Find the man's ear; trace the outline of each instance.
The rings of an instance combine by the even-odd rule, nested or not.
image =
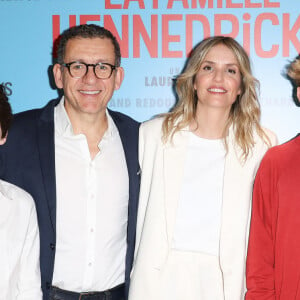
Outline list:
[[[55,81],[57,88],[62,89],[63,87],[62,70],[62,68],[60,64],[55,64],[53,67],[53,73]]]
[[[300,104],[300,87],[297,87],[297,95],[298,101]]]
[[[118,67],[116,71],[115,80],[115,84],[114,89],[117,90],[119,89],[123,81],[124,77],[124,69],[122,67]]]

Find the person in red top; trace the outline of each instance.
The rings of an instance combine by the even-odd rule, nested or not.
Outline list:
[[[245,300],[300,300],[300,190],[299,186],[300,178],[300,133],[296,137],[284,144],[271,148],[266,154],[262,161],[256,176],[253,193],[253,203],[249,242],[247,260],[247,268],[246,273],[248,289]],[[287,75],[292,80],[296,87],[298,101],[300,102],[300,59],[299,57],[291,63],[287,69]]]

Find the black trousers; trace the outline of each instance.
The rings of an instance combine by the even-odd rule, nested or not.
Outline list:
[[[125,299],[124,284],[122,284],[110,289],[105,291],[99,292],[83,292],[81,293],[64,290],[53,286],[50,289],[49,300],[123,300]]]

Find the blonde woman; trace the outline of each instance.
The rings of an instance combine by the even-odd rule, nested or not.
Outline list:
[[[255,174],[260,161],[267,149],[276,141],[275,135],[259,126],[260,110],[256,92],[257,80],[252,76],[249,59],[243,48],[233,38],[218,36],[203,40],[193,51],[184,70],[176,80],[176,87],[178,102],[174,109],[163,117],[157,118],[143,124],[140,130],[140,163],[142,172],[134,268],[132,272],[129,300],[183,300],[209,300],[220,299],[237,300],[245,298],[245,260],[246,256],[252,187]]]

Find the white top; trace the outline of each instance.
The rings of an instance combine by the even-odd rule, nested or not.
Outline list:
[[[107,112],[108,128],[99,144],[100,151],[92,161],[86,138],[83,134],[75,135],[64,107],[64,100],[63,98],[55,109],[55,143],[56,185],[57,201],[56,230],[57,234],[54,272],[52,284],[60,288],[77,292],[106,290],[124,282],[125,278],[125,263],[129,190],[129,181],[125,155],[117,128]]]
[[[0,179],[0,300],[37,300],[42,299],[39,258],[39,236],[36,212],[34,202],[30,195],[21,189]]]
[[[208,254],[217,256],[219,253],[219,247],[221,220],[222,194],[225,158],[225,151],[222,140],[219,139],[215,140],[203,139],[190,132],[184,169],[183,180],[176,218],[176,222],[173,241],[173,248],[183,250],[203,252]]]

